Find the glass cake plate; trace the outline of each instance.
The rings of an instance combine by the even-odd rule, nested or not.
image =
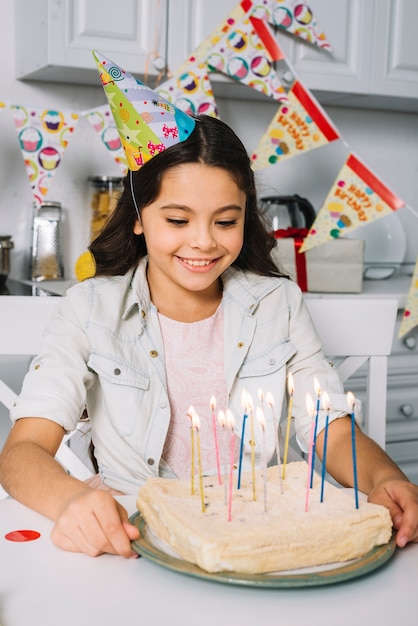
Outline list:
[[[131,516],[130,521],[140,530],[140,538],[132,542],[132,549],[145,558],[168,569],[184,574],[216,582],[245,586],[271,588],[285,588],[327,585],[342,582],[368,574],[385,564],[394,554],[396,545],[394,533],[389,543],[374,548],[364,556],[344,563],[336,563],[300,569],[262,574],[249,574],[237,572],[221,572],[211,573],[203,570],[193,563],[184,560],[152,534],[140,512],[139,511]]]

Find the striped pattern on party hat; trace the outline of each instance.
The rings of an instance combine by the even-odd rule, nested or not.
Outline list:
[[[100,53],[94,50],[93,54],[99,73],[121,140],[127,159],[129,169],[135,171],[154,156],[169,147],[187,139],[195,127],[195,120],[163,98],[157,93]]]

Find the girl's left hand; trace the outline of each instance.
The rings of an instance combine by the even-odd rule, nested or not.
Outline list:
[[[409,542],[418,542],[418,486],[404,479],[398,478],[394,478],[381,483],[369,493],[368,501],[385,506],[390,510],[394,528],[398,531],[396,540],[398,547],[403,547]]]

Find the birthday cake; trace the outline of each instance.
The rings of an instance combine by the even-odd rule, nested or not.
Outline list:
[[[190,481],[150,478],[138,492],[137,505],[151,534],[181,558],[197,565],[208,572],[231,571],[254,574],[296,569],[351,560],[365,555],[376,546],[388,543],[392,534],[392,521],[387,508],[360,499],[358,509],[351,493],[325,482],[323,486],[323,498],[321,503],[321,477],[315,473],[311,489],[307,463],[303,462],[287,463],[285,480],[281,479],[279,467],[275,466],[268,469],[266,482],[258,471],[253,485],[252,472],[243,473],[240,489],[234,488],[231,501],[224,485],[219,485],[217,477],[202,477],[203,491],[197,485],[192,496]]]

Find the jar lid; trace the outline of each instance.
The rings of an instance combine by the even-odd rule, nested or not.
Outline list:
[[[101,176],[91,176],[93,177],[88,177],[88,181],[94,186],[101,187],[105,187],[115,185],[119,185],[122,183],[123,177]]]

